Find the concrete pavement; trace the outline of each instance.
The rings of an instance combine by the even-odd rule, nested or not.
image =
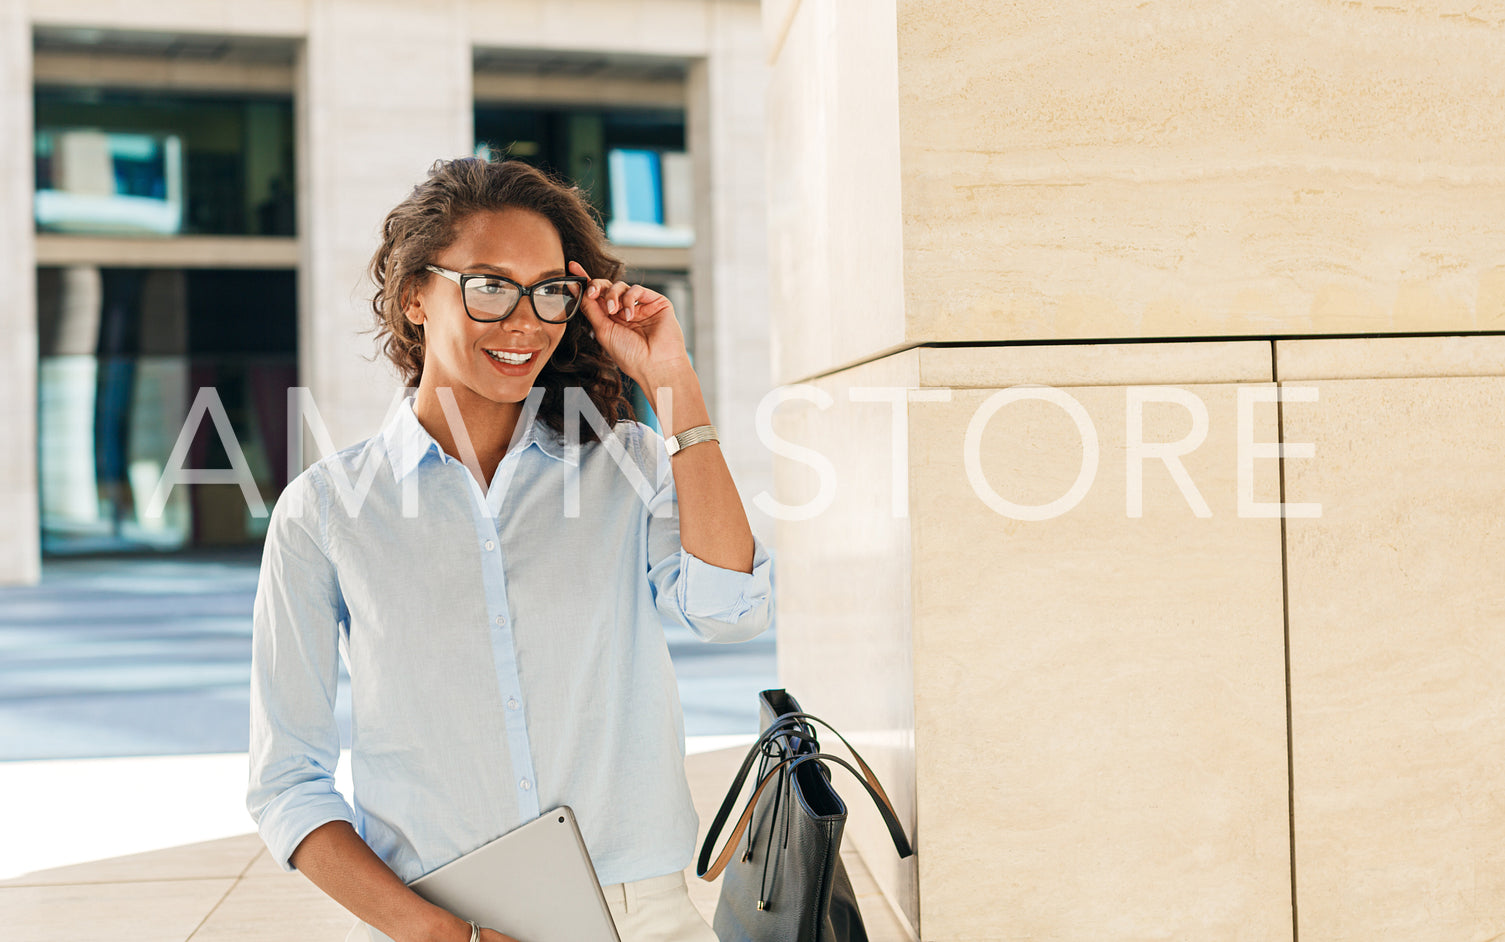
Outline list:
[[[269,857],[256,834],[243,834],[154,852],[38,872],[0,882],[0,922],[6,942],[74,942],[79,939],[106,938],[118,942],[340,942],[355,919],[298,873],[284,873]],[[690,755],[686,767],[701,824],[701,838],[743,754],[743,748],[733,748]],[[859,857],[843,853],[872,942],[910,942]],[[686,873],[692,900],[708,920],[712,918],[720,886],[693,878],[693,868]],[[877,813],[861,807],[854,814]]]

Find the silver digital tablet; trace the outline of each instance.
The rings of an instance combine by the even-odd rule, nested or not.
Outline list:
[[[564,940],[571,942],[621,942],[571,809],[563,805],[412,882],[410,886],[424,898],[463,918],[526,942]],[[386,935],[370,927],[373,942],[393,942]]]

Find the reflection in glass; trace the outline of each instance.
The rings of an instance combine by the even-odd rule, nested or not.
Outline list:
[[[611,201],[611,215],[606,227],[609,240],[618,245],[687,246],[693,244],[693,220],[691,214],[690,197],[693,187],[690,164],[686,154],[634,148],[618,148],[609,151],[608,160]]]
[[[611,109],[479,104],[474,113],[478,155],[504,155],[528,162],[580,185],[603,216],[609,240],[620,245],[685,247],[693,243],[692,164],[686,152],[685,114],[679,109],[641,108]]]
[[[34,203],[38,229],[62,232],[174,235],[182,229],[183,215],[182,142],[177,135],[123,134],[86,130],[40,132],[36,137],[37,160],[45,175],[40,174]]]
[[[289,97],[174,95],[81,87],[37,89],[35,100],[36,223],[39,231],[121,235],[197,234],[287,236],[294,234],[292,101]]]
[[[39,344],[39,454],[44,553],[54,554],[255,543],[267,521],[253,517],[236,485],[179,485],[172,490],[165,512],[156,518],[144,512],[168,462],[198,389],[211,386],[224,408],[257,485],[269,506],[287,482],[286,388],[296,384],[295,278],[291,271],[116,269],[84,266],[38,269]],[[194,434],[184,467],[210,469],[231,467],[225,445],[207,416]]]

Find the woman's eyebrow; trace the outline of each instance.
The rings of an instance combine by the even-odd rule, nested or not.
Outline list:
[[[517,280],[513,269],[505,266],[494,265],[487,263],[475,263],[462,270],[471,272],[490,271]],[[538,276],[540,280],[567,274],[567,270],[561,267],[552,269],[542,273]]]

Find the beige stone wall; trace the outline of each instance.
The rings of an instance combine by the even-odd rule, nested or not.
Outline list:
[[[1505,337],[1284,341],[1253,342],[914,349],[816,380],[830,400],[782,406],[778,433],[830,461],[830,502],[813,517],[781,523],[780,677],[811,710],[845,728],[885,782],[920,854],[898,862],[878,817],[856,799],[848,834],[922,939],[1293,938],[1292,886],[1303,939],[1482,939],[1505,928],[1500,842],[1505,601],[1500,412],[1505,406]],[[1023,384],[1050,386],[1079,404],[1096,435],[1096,473],[1081,503],[1049,520],[1016,520],[990,509],[967,469],[967,435],[992,396]],[[1041,505],[1069,491],[1085,460],[1081,433],[1059,405],[1021,400],[996,410],[979,439],[977,460],[988,487],[1017,504]],[[1200,517],[1161,461],[1144,463],[1141,517],[1127,510],[1131,396],[1145,396],[1142,442],[1178,442],[1193,431],[1189,411],[1165,399],[1167,387],[1192,395],[1207,408],[1206,438],[1182,459],[1208,514]],[[1273,458],[1249,460],[1255,501],[1320,506],[1320,516],[1251,516],[1240,505],[1240,447],[1279,441],[1313,452],[1287,458],[1282,482]],[[819,459],[798,454],[776,466],[777,496],[792,508],[820,499]],[[1239,394],[1272,389],[1272,373],[1291,401],[1255,405],[1251,429],[1240,430]],[[899,396],[903,441],[895,453],[892,405],[861,400],[863,387]]]
[[[475,44],[500,48],[551,49],[643,56],[694,57],[706,55],[713,38],[714,7],[723,2],[747,4],[748,0],[543,0],[457,0],[464,9],[469,32]]]
[[[895,411],[902,417],[898,428],[909,435],[911,409],[933,410],[931,403],[910,407],[905,396],[897,402],[853,402],[852,387],[889,391],[918,385],[919,355],[912,352],[880,360],[811,384],[805,401],[791,400],[774,412],[776,437],[816,454],[785,455],[775,462],[774,494],[779,506],[764,505],[779,519],[776,563],[779,677],[804,708],[839,728],[875,770],[908,833],[915,834],[916,724],[910,518],[907,511],[910,449],[895,438]],[[846,839],[863,849],[868,867],[913,924],[918,886],[914,859],[898,861],[886,829],[876,813],[854,798]],[[854,795],[858,785],[837,782],[841,794]],[[895,477],[901,483],[896,493],[904,513],[894,513]]]
[[[1269,11],[1259,6],[1060,4],[997,5],[986,1],[780,0],[764,4],[765,36],[774,65],[769,116],[780,171],[770,198],[774,291],[787,284],[801,306],[841,305],[846,291],[861,290],[865,317],[777,334],[776,376],[788,382],[913,342],[1488,330],[1505,328],[1505,267],[1489,250],[1505,237],[1505,175],[1494,130],[1505,120],[1505,46],[1497,39],[1505,8],[1300,4]]]
[[[1027,381],[1053,386],[1079,406],[1098,436],[1096,462],[1085,456],[1078,428],[1058,405],[1033,400],[1010,404],[987,421],[977,457],[990,487],[1016,504],[1042,505],[1069,491],[1084,465],[1097,471],[1081,503],[1049,520],[1012,520],[983,506],[965,468],[964,442],[1003,385],[956,389],[949,405],[927,407],[914,423],[912,453],[917,829],[927,852],[919,856],[921,927],[924,939],[1289,938],[1290,924],[1279,521],[1238,515],[1238,393],[1255,387],[1258,371],[1242,372],[1248,350],[1199,351],[1208,384],[1174,386],[1206,406],[1207,437],[1183,462],[1211,516],[1199,517],[1158,460],[1143,465],[1142,517],[1126,515],[1127,435],[1138,430],[1147,442],[1175,442],[1191,431],[1191,415],[1180,403],[1146,403],[1142,423],[1125,421],[1128,396],[1146,388],[1123,386],[1105,369],[1093,386],[1073,386],[1046,363],[1035,363]],[[1265,502],[1279,499],[1274,462],[1258,463],[1253,496]],[[1258,411],[1253,440],[1276,441],[1275,408]],[[995,362],[1000,382],[1016,378],[1004,355]],[[1068,364],[1076,351],[1057,350]]]
[[[692,250],[695,357],[712,416],[721,434],[723,451],[746,504],[753,529],[770,545],[774,537],[772,520],[758,510],[751,497],[771,488],[772,458],[757,437],[755,418],[758,405],[773,383],[769,362],[771,318],[769,314],[764,136],[767,69],[763,60],[757,5],[743,0],[718,0],[705,4],[707,53],[693,61],[688,74],[687,131],[695,169],[696,243]]]
[[[1292,736],[1295,777],[1295,859],[1303,938],[1443,940],[1490,937],[1505,929],[1505,816],[1501,802],[1505,779],[1505,580],[1505,538],[1500,495],[1505,492],[1505,338],[1389,339],[1365,342],[1307,341],[1278,344],[1277,356],[1285,383],[1317,388],[1320,403],[1286,408],[1287,439],[1316,443],[1317,459],[1289,464],[1286,486],[1323,503],[1323,517],[1288,521]]]
[[[904,171],[906,338],[912,341],[1111,338],[1498,329],[1505,327],[1505,272],[1498,252],[1505,235],[1505,172],[1497,130],[1505,123],[1505,6],[1437,3],[1141,4],[1031,2],[1002,8],[986,0],[904,0],[898,14],[900,146]]]
[[[789,403],[780,410],[780,436],[815,449],[833,465],[830,506],[808,519],[781,523],[780,677],[815,712],[844,727],[884,781],[919,850],[916,860],[897,861],[880,820],[858,800],[848,831],[904,916],[928,939],[1221,937],[1277,940],[1289,937],[1291,924],[1280,522],[1238,515],[1239,390],[1270,387],[1270,345],[1248,343],[915,349],[815,381],[829,404]],[[992,397],[1022,383],[1055,387],[1077,404],[1097,436],[1093,478],[1080,503],[1051,520],[1016,521],[987,507],[966,466],[968,431],[979,422],[977,463],[988,488],[1018,505],[1046,505],[1071,489],[1086,459],[1079,429],[1057,404],[1021,400],[984,413]],[[1127,515],[1126,413],[1131,394],[1144,394],[1142,441],[1175,442],[1191,433],[1191,413],[1160,390],[1167,385],[1205,404],[1208,431],[1183,464],[1211,516],[1200,517],[1158,459],[1144,464],[1141,517]],[[794,507],[818,499],[819,475],[802,456],[777,466],[781,500]],[[1280,499],[1275,462],[1258,461],[1251,496],[1267,503]],[[1275,406],[1258,407],[1250,441],[1277,441]],[[897,396],[905,441],[895,442],[894,405],[874,396]]]
[[[255,4],[238,3],[233,0],[175,0],[153,3],[122,3],[117,0],[20,0],[28,9],[30,23],[39,25],[110,29],[179,31],[212,35],[217,34],[271,36],[295,38],[307,34],[310,0],[264,0]]]
[[[1257,939],[1490,938],[1505,930],[1498,835],[1505,827],[1498,727],[1505,705],[1500,477],[1505,340],[1475,332],[1505,329],[1505,162],[1494,130],[1505,125],[1505,7],[1301,3],[1283,7],[822,0],[767,0],[763,20],[770,64],[770,247],[777,377],[828,393],[822,404],[786,403],[775,427],[830,462],[833,500],[820,514],[781,523],[780,677],[813,711],[855,731],[917,838],[918,860],[898,862],[877,818],[857,803],[848,831],[896,909],[928,940],[1216,938]],[[1043,504],[1071,488],[1085,454],[1080,432],[1059,404],[1015,400],[991,416],[968,474],[967,431],[994,396],[1022,383],[1054,387],[1096,431],[1097,472],[1080,503],[1048,520],[1018,520],[990,505],[975,472],[1015,504]],[[1182,461],[1207,510],[1200,516],[1162,460],[1144,464],[1142,516],[1128,507],[1133,399],[1143,397],[1144,442],[1176,442],[1195,430],[1187,402],[1206,407],[1206,436]],[[818,458],[792,450],[776,462],[777,497],[797,506],[819,493]],[[851,388],[902,385],[898,455],[890,406],[850,400]],[[1320,505],[1321,516],[1255,514],[1238,496],[1247,487],[1256,501]],[[1290,447],[1284,462],[1239,452],[1280,440]],[[1240,398],[1279,390],[1292,399],[1240,408]]]
[[[903,260],[900,220],[900,168],[895,143],[898,127],[893,0],[764,4],[766,34],[773,37],[768,104],[769,193],[768,198],[770,297],[774,313],[774,376],[781,382],[794,382],[893,348],[904,341]]]

